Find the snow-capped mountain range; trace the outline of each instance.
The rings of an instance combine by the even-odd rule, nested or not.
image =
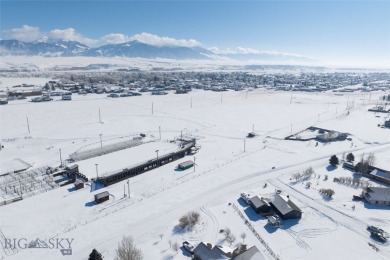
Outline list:
[[[154,59],[155,58],[162,58],[184,60],[208,60],[221,59],[244,60],[253,60],[276,61],[281,62],[285,61],[306,62],[312,61],[311,59],[304,57],[292,55],[275,53],[239,54],[219,54],[207,49],[200,47],[164,46],[155,46],[137,41],[133,41],[117,44],[109,44],[98,47],[90,47],[84,44],[74,41],[56,40],[27,42],[12,40],[0,40],[0,55],[16,55],[56,57],[73,57],[77,56],[94,57],[119,57],[142,58]]]

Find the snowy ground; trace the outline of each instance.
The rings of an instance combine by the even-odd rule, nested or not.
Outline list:
[[[0,206],[0,230],[5,237],[34,239],[38,238],[74,238],[72,259],[85,259],[94,247],[104,254],[105,259],[113,259],[117,244],[123,235],[132,235],[147,259],[190,259],[184,250],[179,250],[178,254],[169,248],[168,240],[181,244],[185,240],[197,243],[201,241],[227,245],[218,230],[229,226],[237,238],[236,244],[242,240],[238,237],[244,231],[247,235],[245,242],[250,246],[255,244],[267,258],[273,259],[229,203],[236,205],[274,252],[282,259],[389,259],[390,253],[389,244],[380,244],[372,240],[365,228],[367,224],[379,225],[390,233],[389,208],[370,208],[361,203],[352,202],[350,197],[361,190],[332,182],[334,176],[346,176],[351,173],[340,168],[330,172],[326,169],[330,155],[353,151],[357,158],[363,153],[376,152],[378,167],[389,168],[390,131],[376,126],[384,121],[383,116],[368,112],[367,108],[375,104],[382,93],[371,94],[353,93],[335,95],[331,93],[294,93],[290,104],[291,94],[256,90],[252,92],[226,92],[222,93],[195,91],[187,95],[146,96],[111,99],[102,95],[74,96],[72,101],[55,101],[44,103],[32,103],[27,100],[14,101],[1,108],[1,141],[5,147],[1,152],[0,168],[11,167],[13,160],[20,159],[36,168],[46,165],[56,166],[60,165],[59,148],[64,158],[81,148],[99,144],[101,133],[103,141],[143,133],[157,137],[161,128],[161,140],[168,140],[182,135],[196,137],[201,148],[196,155],[196,168],[180,172],[174,170],[176,162],[159,168],[130,179],[131,198],[123,198],[127,187],[126,181],[92,192],[88,183],[85,189],[76,191],[70,186],[59,188],[4,206]],[[268,197],[276,188],[293,197],[294,202],[304,210],[303,217],[298,223],[291,222],[276,231],[266,227],[266,220],[258,217],[238,199],[242,190]],[[312,125],[351,134],[352,140],[326,144],[313,141],[303,142],[282,140],[288,135],[299,132]],[[144,145],[109,154],[107,169],[119,169],[117,159],[129,157],[128,164],[155,156],[154,149],[173,149],[171,144],[161,142],[162,147],[149,149]],[[20,249],[14,252],[7,250],[0,251],[0,256],[9,259],[64,259],[59,250],[39,249]],[[191,210],[195,210],[201,213],[201,223],[191,231],[185,232],[177,228],[179,217]],[[295,183],[290,180],[291,174],[305,169],[312,166],[321,179],[312,179],[313,188],[307,190],[301,182]],[[93,203],[93,195],[105,190],[110,193],[110,200],[98,205]],[[336,193],[332,200],[326,200],[315,190],[322,187],[333,188]],[[254,128],[258,136],[249,139],[245,136]],[[346,111],[347,101],[355,104],[352,110]],[[375,244],[381,251],[375,252],[367,242]],[[30,119],[30,135],[27,128],[26,116]],[[324,174],[329,175],[329,181],[323,181]],[[99,122],[99,108],[103,123]],[[266,181],[269,185],[266,189],[262,188]],[[186,156],[182,161],[194,158]]]

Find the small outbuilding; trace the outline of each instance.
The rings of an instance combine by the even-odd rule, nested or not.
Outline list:
[[[107,191],[105,191],[94,195],[94,199],[97,204],[98,202],[98,204],[103,202],[109,200],[109,192]]]
[[[80,189],[84,188],[84,182],[82,180],[78,179],[76,179],[76,182],[75,180],[74,185],[76,189]]]
[[[194,166],[194,162],[190,160],[188,161],[184,161],[186,162],[181,163],[178,165],[178,169],[184,170],[190,168]]]
[[[272,208],[268,201],[267,202],[264,198],[260,198],[257,196],[255,196],[250,199],[250,206],[254,209],[256,213],[260,214],[262,213],[266,213],[270,212],[271,208]]]

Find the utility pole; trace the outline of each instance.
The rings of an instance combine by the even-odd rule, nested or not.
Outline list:
[[[96,181],[98,178],[98,164],[95,164],[96,168],[96,177],[97,175]]]
[[[161,141],[161,127],[159,125],[159,138]]]
[[[196,161],[196,157],[194,155],[194,173],[195,171]]]
[[[27,122],[28,132],[30,136],[30,129],[28,116],[26,115]]]
[[[63,166],[62,162],[62,158],[61,149],[59,149],[60,158],[61,168]]]
[[[191,96],[190,102],[190,106],[192,109],[192,98]]]
[[[23,198],[22,195],[22,188],[20,179],[19,179],[20,193],[20,197]]]
[[[100,138],[101,148],[103,148],[102,141],[102,134],[99,134]]]
[[[128,192],[129,198],[131,198],[130,191],[130,186],[129,179],[127,180],[128,188]]]
[[[154,114],[154,110],[153,101],[152,104],[152,116]]]
[[[158,154],[159,150],[157,150],[155,151],[157,156],[157,161],[158,159]]]
[[[256,131],[254,129],[254,123],[252,126],[252,132]]]
[[[242,140],[244,141],[244,152],[246,152],[246,140]]]
[[[99,107],[99,123],[102,123],[101,116],[101,112]]]
[[[291,92],[290,100],[290,104],[292,104],[292,99],[293,97]]]
[[[124,197],[126,197],[126,191],[125,190],[126,184],[124,184]]]
[[[222,92],[221,95],[221,102],[222,104],[223,97]]]
[[[291,134],[292,132],[292,122],[291,124]]]

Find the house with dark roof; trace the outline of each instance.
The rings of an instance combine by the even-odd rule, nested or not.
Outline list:
[[[197,260],[223,260],[227,259],[232,260],[266,260],[266,259],[257,248],[256,246],[253,246],[247,250],[247,246],[242,244],[234,250],[228,247],[222,246],[213,246],[209,243],[205,244],[206,243],[201,242],[194,250],[193,258]]]
[[[285,197],[284,197],[279,194],[275,194],[273,198],[271,199],[270,204],[275,211],[283,220],[290,219],[301,218],[302,216],[302,210],[297,206],[290,200],[289,196]]]
[[[202,242],[197,246],[195,247],[193,255],[193,258],[197,260],[217,260],[230,259],[230,256],[222,250],[221,249],[220,247],[216,246],[213,247],[212,245],[208,243],[206,244]]]
[[[268,201],[267,202],[264,198],[260,198],[257,196],[250,198],[250,202],[249,204],[255,211],[255,212],[259,214],[264,213],[270,212],[271,208],[272,208]]]
[[[379,204],[390,205],[390,188],[386,187],[368,187],[364,189],[363,188],[362,196],[367,203],[374,204]]]

